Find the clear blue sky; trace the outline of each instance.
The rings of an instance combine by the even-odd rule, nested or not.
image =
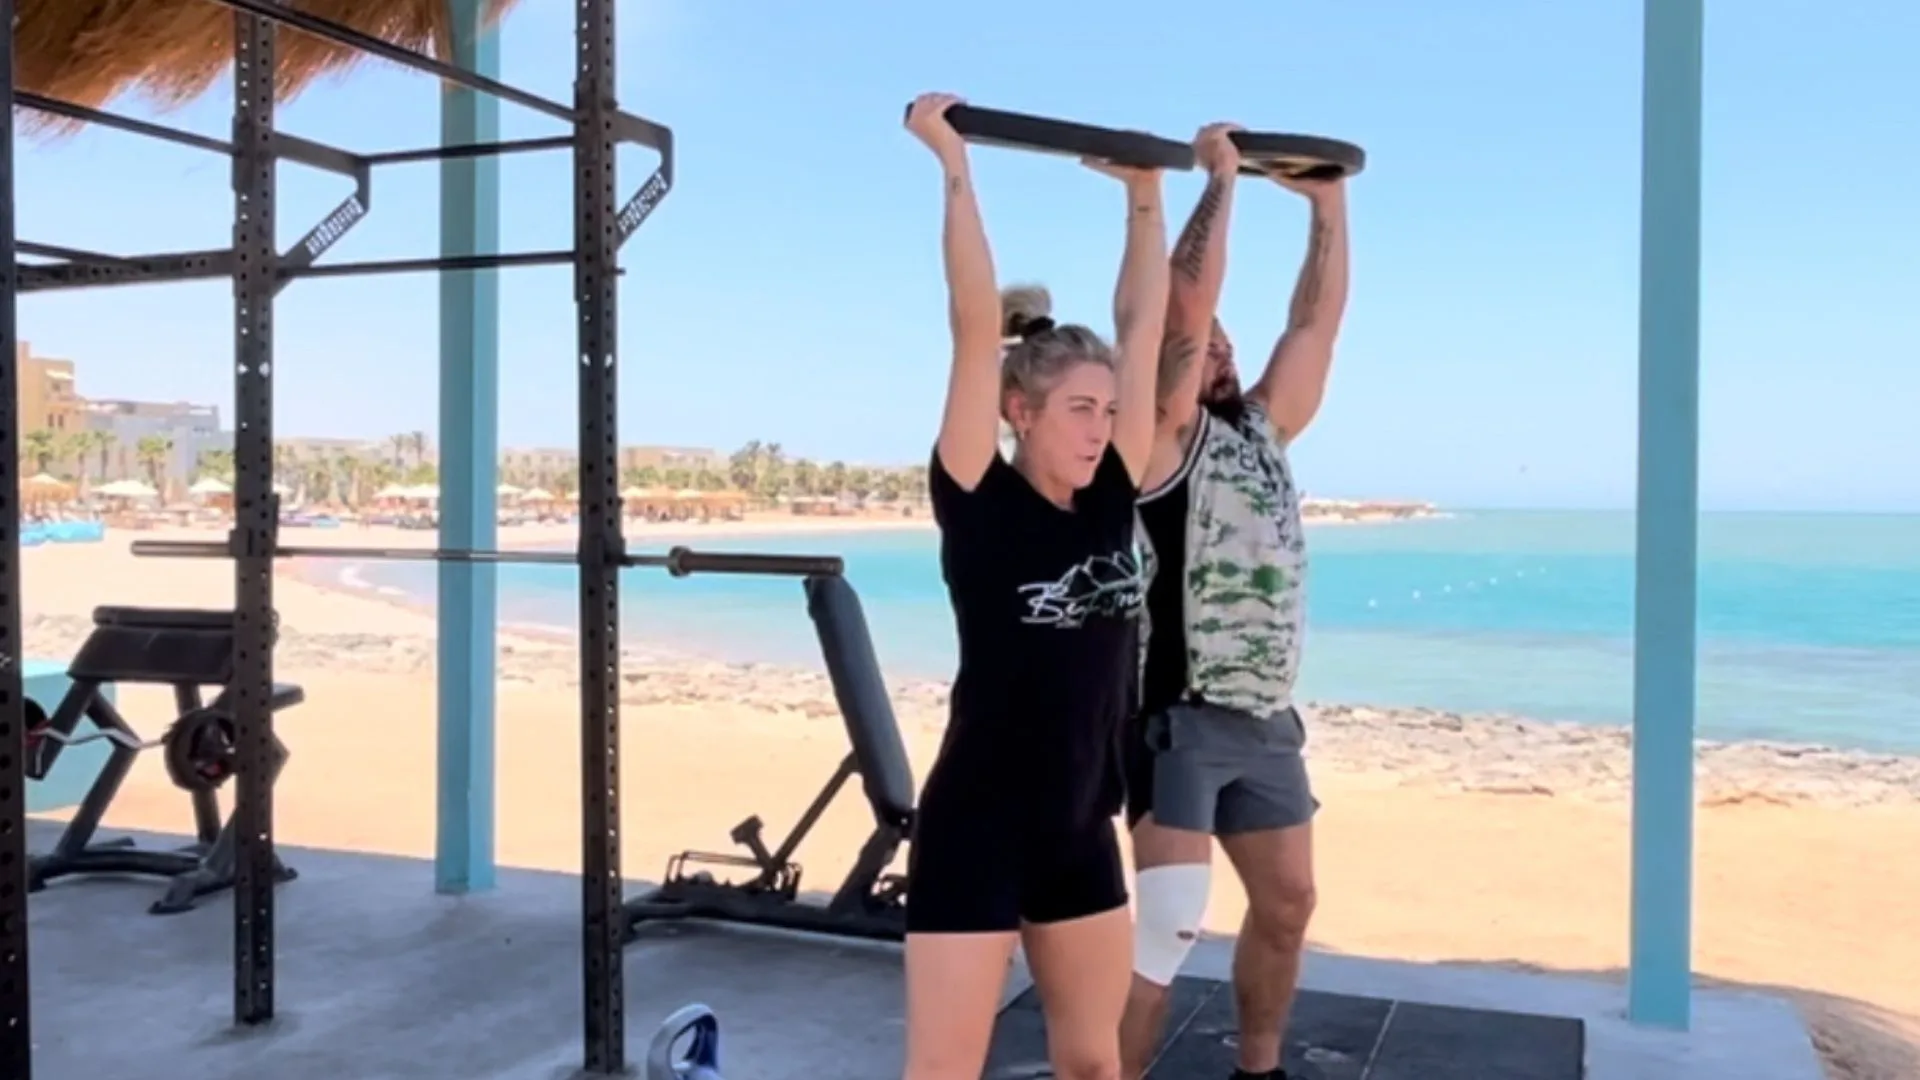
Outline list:
[[[622,104],[674,126],[682,153],[677,188],[624,254],[622,441],[732,447],[762,437],[806,456],[875,462],[918,460],[932,436],[947,366],[934,165],[898,124],[913,92],[947,88],[985,104],[1185,135],[1209,119],[1348,137],[1367,146],[1373,164],[1354,189],[1355,289],[1329,404],[1296,453],[1306,486],[1327,495],[1409,496],[1477,506],[1629,506],[1633,495],[1640,5],[1622,0],[1376,0],[1370,3],[1067,4],[704,4],[689,0],[622,2]],[[1920,6],[1903,0],[1750,0],[1709,5],[1703,484],[1708,507],[1920,510],[1920,257],[1920,145],[1908,133],[1920,98]],[[421,277],[298,282],[278,303],[278,434],[368,436],[436,427],[436,285]],[[121,252],[221,246],[228,235],[227,166],[221,159],[103,131],[26,148],[20,164],[21,233],[30,239]],[[230,415],[230,302],[225,282],[32,296],[21,307],[22,332],[42,352],[76,359],[84,395],[216,401]],[[1120,238],[1120,201],[1110,182],[1058,160],[979,151],[979,183],[1002,277],[1047,281],[1063,314],[1104,326]],[[575,429],[570,270],[509,271],[503,287],[502,444],[571,445]],[[429,144],[438,138],[436,83],[377,65],[312,90],[282,113],[288,130],[362,150]],[[1304,209],[1284,192],[1251,186],[1239,204],[1224,315],[1251,367],[1279,330],[1304,234]],[[372,214],[329,258],[430,255],[437,245],[434,167],[382,172]],[[527,249],[570,245],[569,164],[562,153],[504,165],[506,244]],[[570,5],[529,0],[503,26],[506,79],[556,98],[570,97]],[[289,242],[346,193],[338,180],[284,167],[282,227]],[[168,120],[222,134],[229,106],[225,90]],[[507,137],[558,133],[552,122],[506,106]],[[1198,181],[1169,180],[1174,218],[1185,217]],[[622,176],[636,185],[651,164],[636,150]]]

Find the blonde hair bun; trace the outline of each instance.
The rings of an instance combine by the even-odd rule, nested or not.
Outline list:
[[[1023,338],[1039,320],[1050,320],[1052,301],[1050,293],[1043,285],[1022,285],[1006,288],[1001,294],[1003,338]]]

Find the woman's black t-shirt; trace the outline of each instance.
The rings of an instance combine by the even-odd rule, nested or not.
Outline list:
[[[962,490],[935,455],[930,469],[932,507],[942,533],[941,562],[956,618],[960,662],[951,697],[951,716],[940,756],[923,795],[923,814],[953,805],[992,823],[1052,834],[1092,827],[1118,812],[1124,794],[1117,740],[1138,680],[1136,623],[1145,591],[1134,531],[1137,489],[1117,451],[1109,447],[1090,484],[1076,493],[1070,511],[1047,500],[998,454],[973,492]]]

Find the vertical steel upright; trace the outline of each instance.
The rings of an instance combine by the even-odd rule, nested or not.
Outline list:
[[[617,254],[621,239],[616,184],[615,0],[576,0],[575,142],[574,147],[576,293],[578,324],[580,691],[581,699],[584,1066],[590,1073],[615,1074],[626,1068],[625,1037],[619,762],[619,561],[625,553],[618,483],[617,392]]]
[[[232,689],[238,758],[234,815],[237,870],[233,891],[234,929],[234,1020],[241,1025],[263,1024],[274,1016],[275,932],[275,885],[272,790],[275,771],[271,706],[274,637],[273,568],[278,523],[272,426],[273,304],[280,282],[276,232],[276,160],[274,150],[276,24],[238,9],[234,16],[233,194],[233,276],[235,349],[234,526],[230,544],[235,568],[235,636]]]
[[[17,272],[14,191],[14,0],[0,0],[0,1078],[31,1080],[32,1035],[30,1009],[24,746],[26,714],[24,698],[20,542],[20,437],[17,314]]]
[[[495,885],[497,568],[492,565],[450,562],[437,566],[437,798],[435,876],[437,891],[456,894],[490,889]],[[483,268],[444,271],[439,282],[440,547],[486,551],[497,547],[499,270]],[[499,254],[500,162],[496,155],[446,158],[440,162],[440,254],[445,259]],[[500,99],[449,81],[441,87],[441,146],[491,145],[499,140]],[[487,22],[486,0],[451,0],[452,55],[441,59],[493,80],[500,76],[500,32]]]
[[[1645,0],[1640,286],[1639,437],[1635,607],[1629,1018],[1638,1023],[1685,1030],[1690,1022],[1696,664],[1700,302],[1704,0]]]

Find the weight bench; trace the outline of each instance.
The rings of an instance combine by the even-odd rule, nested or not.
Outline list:
[[[25,769],[30,780],[47,776],[64,747],[103,739],[111,745],[108,757],[52,851],[29,858],[28,890],[39,891],[55,880],[76,875],[141,875],[168,879],[167,890],[149,909],[154,915],[190,911],[198,897],[232,886],[235,870],[233,823],[222,817],[216,792],[235,774],[237,733],[232,713],[232,657],[236,630],[232,611],[101,607],[93,612],[94,629],[67,668],[72,686],[49,718],[31,701],[25,735]],[[190,795],[195,823],[195,842],[178,851],[138,849],[130,838],[94,843],[95,834],[141,751],[162,748],[170,780]],[[146,742],[99,689],[105,683],[171,686],[177,716],[160,738]],[[269,706],[276,712],[305,700],[299,685],[274,684]],[[270,784],[289,755],[276,736]],[[276,879],[284,883],[297,875],[275,858]],[[95,734],[74,734],[82,716],[93,722]],[[223,688],[210,705],[202,701],[206,685]]]
[[[915,782],[857,595],[841,575],[806,577],[804,589],[827,669],[852,748],[779,846],[769,851],[762,836],[763,822],[754,815],[732,829],[731,840],[748,850],[745,856],[686,851],[670,860],[662,886],[623,905],[630,939],[644,922],[689,918],[752,924],[847,937],[896,941],[904,938],[906,878],[885,870],[912,832]],[[849,874],[825,904],[800,898],[802,869],[792,855],[845,784],[857,774],[872,811],[875,825]],[[750,872],[743,880],[719,881],[709,867]]]

